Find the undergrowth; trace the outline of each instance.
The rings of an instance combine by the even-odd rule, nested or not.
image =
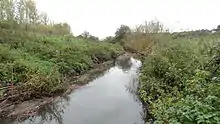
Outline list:
[[[30,91],[40,95],[48,95],[52,94],[56,92],[65,90],[66,86],[66,81],[68,77],[73,77],[79,75],[92,68],[96,65],[102,63],[106,61],[113,60],[119,54],[123,51],[121,46],[113,44],[90,41],[82,38],[78,38],[61,36],[47,36],[29,32],[21,31],[7,30],[3,29],[0,33],[0,81],[1,87],[5,87],[11,85],[19,86],[19,89],[23,91],[21,92]]]
[[[189,39],[185,38],[179,38],[167,41],[159,41],[155,42],[154,46],[151,53],[144,57],[143,62],[143,66],[141,70],[140,85],[141,83],[139,94],[143,102],[147,104],[148,110],[154,117],[148,119],[148,123],[152,122],[156,124],[177,124],[183,123],[187,124],[200,123],[209,123],[211,124],[216,123],[220,123],[220,102],[219,65],[220,60],[219,49],[219,39],[212,37],[207,36],[205,37],[193,38]]]

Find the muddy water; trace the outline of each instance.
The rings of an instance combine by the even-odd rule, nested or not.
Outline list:
[[[30,118],[26,120],[21,121],[18,123],[25,124],[143,124],[142,116],[143,112],[141,103],[137,98],[136,94],[138,83],[138,72],[141,62],[134,59],[132,59],[128,62],[118,62],[115,67],[111,68],[105,72],[100,76],[86,85],[74,91],[74,92],[67,96],[58,100],[53,103],[48,105],[41,108],[38,116]],[[5,124],[16,124],[19,122],[5,122]]]

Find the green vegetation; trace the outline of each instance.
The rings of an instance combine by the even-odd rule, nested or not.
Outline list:
[[[97,38],[86,37],[78,38],[74,37],[71,33],[70,26],[66,23],[55,24],[50,22],[46,14],[38,13],[35,3],[31,0],[21,0],[17,1],[9,0],[4,0],[0,2],[1,9],[0,7],[0,89],[4,87],[15,86],[16,92],[11,95],[18,94],[18,93],[27,99],[34,96],[52,95],[55,93],[64,91],[67,88],[73,77],[81,74],[101,63],[115,59],[123,50],[120,45],[99,42]],[[0,94],[3,94],[3,90],[1,89]],[[10,88],[6,88],[7,92]],[[10,91],[6,93],[9,95]]]
[[[9,84],[15,92],[11,96],[16,94],[23,95],[24,100],[35,97],[52,95],[58,92],[63,92],[70,84],[73,78],[93,68],[98,64],[114,59],[123,52],[123,48],[129,52],[139,53],[142,55],[143,65],[141,71],[139,95],[143,103],[147,104],[148,110],[152,115],[154,123],[172,124],[185,123],[189,124],[194,123],[219,123],[220,121],[220,63],[220,41],[219,37],[220,25],[214,31],[204,30],[181,32],[171,34],[167,29],[166,31],[161,23],[152,21],[139,26],[135,29],[130,29],[127,25],[122,25],[116,32],[114,37],[108,37],[101,43],[97,37],[91,35],[86,31],[77,37],[72,36],[70,26],[66,23],[54,24],[45,13],[39,13],[33,0],[0,0],[0,96],[5,95],[5,86],[8,94],[12,93],[8,90]],[[148,122],[152,121],[149,118]]]
[[[143,102],[147,104],[148,110],[153,116],[154,123],[163,124],[170,124],[185,123],[189,124],[194,123],[220,123],[220,86],[219,81],[220,75],[219,66],[219,40],[216,35],[210,35],[191,37],[192,38],[184,37],[178,37],[174,39],[170,38],[155,37],[152,41],[153,43],[150,53],[143,57],[143,66],[141,70],[140,85],[139,95]],[[148,123],[150,120],[148,117]]]
[[[179,124],[184,123],[188,124],[201,123],[220,123],[220,70],[220,50],[219,26],[215,29],[211,31],[207,30],[188,31],[182,32],[169,33],[169,31],[164,29],[163,25],[160,22],[152,21],[139,26],[135,29],[131,29],[127,26],[123,25],[116,31],[115,37],[108,37],[106,40],[113,43],[123,45],[124,48],[130,52],[141,53],[141,57],[143,64],[141,70],[139,95],[141,100],[147,107],[148,114],[146,119],[147,123],[164,124]]]
[[[39,90],[40,93],[49,93],[53,92],[57,90],[56,88],[60,88],[59,85],[64,86],[62,81],[65,76],[74,76],[82,73],[90,69],[95,65],[107,61],[111,60],[117,56],[122,50],[120,46],[106,43],[101,43],[88,41],[85,39],[69,38],[66,40],[62,37],[48,37],[37,37],[31,36],[27,37],[27,34],[17,32],[14,34],[8,30],[0,33],[1,40],[6,42],[1,44],[0,45],[0,58],[1,62],[0,65],[0,69],[1,81],[2,85],[6,85],[6,83],[13,83],[15,84],[20,82],[23,84],[28,85],[29,90],[37,92]],[[9,41],[7,33],[11,35]]]
[[[164,34],[168,35],[167,34],[168,30],[164,30],[163,26],[160,22],[154,21],[149,21],[151,22],[146,22],[142,25],[137,26],[135,29],[131,29],[131,28],[125,25],[121,25],[117,30],[114,37],[108,37],[103,41],[108,42],[115,44],[119,44],[122,45],[124,49],[128,52],[138,53],[147,54],[150,50],[153,44],[152,44],[155,38],[155,36],[158,38],[164,38]],[[166,32],[163,34],[158,34],[159,32],[163,32],[162,31]]]

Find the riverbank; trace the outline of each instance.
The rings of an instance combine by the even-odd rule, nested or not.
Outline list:
[[[26,113],[26,111],[31,111],[35,107],[40,106],[54,100],[50,97],[54,97],[67,91],[70,92],[70,87],[74,89],[84,84],[91,78],[86,79],[89,75],[84,74],[92,70],[98,68],[96,71],[102,71],[106,62],[115,60],[119,55],[123,54],[124,50],[120,45],[100,42],[84,38],[79,38],[72,36],[66,36],[48,35],[40,34],[36,35],[36,33],[24,31],[17,31],[9,29],[2,29],[0,32],[0,40],[2,41],[0,44],[0,117],[10,117],[14,118],[21,113]],[[16,108],[22,108],[25,106],[30,106],[26,109],[20,109],[12,110]],[[85,80],[80,76],[84,75]]]
[[[140,62],[135,60],[136,61],[132,61],[132,64],[128,64],[121,62],[117,62],[110,68],[100,74],[93,76],[96,79],[90,80],[88,84],[84,85],[67,95],[55,99],[50,103],[43,106],[38,109],[38,113],[29,118],[24,118],[20,120],[5,120],[7,119],[1,121],[2,124],[11,124],[15,123],[24,124],[34,123],[47,124],[55,123],[60,124],[98,124],[96,123],[105,124],[133,124],[135,123],[140,124],[144,124],[142,117],[143,112],[142,105],[138,99],[136,94],[138,82],[138,77]],[[88,76],[81,76],[83,77],[79,80],[88,79]],[[91,70],[89,73],[95,74],[98,71]],[[99,70],[98,73],[102,71],[97,67],[96,70]],[[131,63],[128,60],[127,63]],[[127,66],[130,65],[130,68]]]
[[[18,102],[13,102],[8,100],[4,100],[4,101],[0,103],[0,118],[2,118],[6,119],[6,118],[14,120],[22,120],[29,117],[34,116],[38,114],[38,109],[47,104],[49,104],[55,101],[61,97],[63,97],[67,95],[73,91],[74,90],[81,87],[82,86],[98,76],[103,72],[115,64],[114,63],[113,61],[109,61],[98,65],[93,69],[92,69],[84,74],[80,75],[81,76],[76,76],[70,80],[72,80],[69,87],[64,93],[60,94],[58,94],[52,97],[43,97],[39,99],[34,99],[22,102],[16,101]],[[77,85],[76,83],[77,81]]]
[[[219,39],[212,36],[204,36],[206,37],[192,38],[191,39],[185,38],[181,38],[173,39],[165,41],[159,41],[156,43],[154,45],[151,53],[143,57],[143,65],[141,69],[139,95],[143,104],[148,107],[145,108],[149,115],[146,119],[147,122],[163,124],[166,123],[219,123],[219,104],[220,100],[219,91],[220,86],[219,85],[219,59],[217,59],[219,56]]]

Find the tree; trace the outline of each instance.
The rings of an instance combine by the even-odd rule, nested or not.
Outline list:
[[[114,43],[115,38],[113,36],[109,36],[107,37],[103,40],[101,41],[105,42]]]
[[[99,41],[99,38],[90,34],[88,31],[84,31],[82,34],[77,36],[79,38],[83,38],[88,39],[92,41]]]
[[[4,20],[6,16],[5,11],[6,6],[5,8],[6,4],[5,2],[7,2],[5,0],[1,0],[0,3],[0,20]]]
[[[12,0],[6,0],[5,3],[5,11],[7,20],[11,22],[14,20],[15,8],[14,1]]]
[[[61,35],[71,34],[71,28],[69,24],[65,23],[57,23],[59,24],[50,23],[51,21],[46,13],[39,13],[37,9],[36,4],[34,0],[0,0],[0,28],[9,29],[16,29],[29,31],[36,32],[42,32],[46,34],[50,34]]]
[[[138,26],[136,28],[135,32],[139,32],[144,34],[151,33],[156,34],[154,33],[168,32],[169,30],[164,28],[163,25],[164,24],[162,24],[158,21],[151,21],[149,22],[145,21],[145,23]]]
[[[99,41],[99,38],[95,36],[91,35],[90,35],[89,39],[92,41]]]
[[[131,33],[131,29],[127,26],[125,25],[121,25],[120,28],[119,27],[115,33],[115,38],[116,40],[114,41],[119,42],[122,44],[123,44],[122,40],[124,39],[126,35]]]
[[[217,31],[220,31],[220,25],[217,26]]]
[[[63,23],[62,26],[62,33],[65,34],[70,34],[71,32],[71,28],[69,24],[67,23]]]
[[[26,2],[26,6],[27,10],[28,13],[25,13],[29,15],[28,16],[29,23],[34,24],[38,23],[37,22],[38,19],[39,21],[39,17],[35,2],[31,0],[27,0]]]
[[[48,17],[47,13],[41,13],[39,17],[40,17],[40,23],[45,24],[43,25],[48,25],[50,21]]]
[[[116,37],[125,35],[126,34],[131,33],[131,31],[129,27],[125,25],[121,25],[120,28],[119,27],[115,33]]]
[[[87,31],[85,31],[80,35],[85,38],[89,38],[90,37],[90,33]]]
[[[17,15],[16,19],[17,18],[19,24],[20,24],[24,23],[25,15],[25,1],[23,0],[19,0],[19,2],[17,2],[17,9],[18,13],[15,15]]]

